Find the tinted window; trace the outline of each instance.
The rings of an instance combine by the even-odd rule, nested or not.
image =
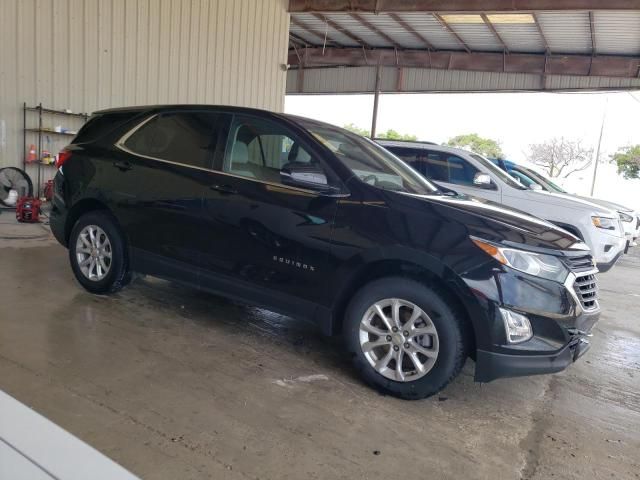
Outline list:
[[[210,168],[216,142],[214,134],[216,115],[208,112],[183,112],[158,115],[146,122],[127,139],[124,146],[134,153],[145,156],[203,168]]]
[[[426,177],[431,180],[463,185],[473,185],[474,177],[479,171],[468,162],[457,156],[444,152],[439,152],[422,149],[409,149],[395,148],[391,147],[390,149]]]
[[[112,112],[114,113],[93,114],[79,131],[72,143],[86,143],[99,138],[110,132],[127,121],[133,119],[138,112]]]
[[[327,175],[326,170],[318,160],[312,156],[296,141],[295,137],[279,124],[263,119],[237,115],[233,120],[229,133],[223,167],[223,171],[248,178],[274,183],[282,183],[280,173],[282,168],[294,165],[308,167],[309,174],[319,173]]]

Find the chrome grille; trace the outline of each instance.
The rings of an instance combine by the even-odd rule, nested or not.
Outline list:
[[[574,282],[574,286],[577,296],[585,310],[591,310],[597,308],[597,293],[598,289],[597,285],[597,281],[595,273],[590,273],[583,275],[577,276]]]

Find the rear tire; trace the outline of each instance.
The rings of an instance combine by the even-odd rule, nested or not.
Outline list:
[[[343,331],[348,350],[352,355],[354,365],[367,383],[384,393],[405,399],[422,399],[438,393],[460,373],[467,356],[467,346],[465,340],[464,319],[443,295],[421,283],[408,278],[392,277],[374,281],[359,290],[348,305],[345,316]]]
[[[113,216],[105,211],[92,211],[81,216],[73,227],[68,244],[71,267],[78,282],[89,292],[97,294],[114,293],[130,282],[131,276],[128,267],[128,261],[125,242],[122,234]]]

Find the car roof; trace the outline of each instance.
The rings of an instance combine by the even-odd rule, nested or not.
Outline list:
[[[264,109],[226,105],[202,104],[165,104],[163,105],[150,105],[126,107],[119,107],[100,110],[94,112],[94,114],[128,113],[139,114],[147,112],[150,113],[156,113],[164,111],[178,111],[183,110],[187,111],[196,110],[203,110],[220,111],[237,113],[256,114],[262,116],[272,116],[287,120],[298,124],[305,123],[344,131],[348,131],[337,126],[310,118],[296,115],[276,112]]]
[[[279,116],[284,116],[278,113],[263,109],[225,105],[203,104],[163,104],[161,105],[147,105],[124,107],[119,107],[100,110],[94,112],[94,114],[126,113],[129,112],[133,113],[154,112],[166,111],[195,110],[229,111],[241,113],[250,113],[267,114]]]
[[[398,147],[433,151],[457,154],[459,155],[463,154],[470,155],[472,152],[467,151],[467,150],[455,147],[444,146],[429,142],[412,141],[388,140],[376,139],[375,141],[383,147]]]

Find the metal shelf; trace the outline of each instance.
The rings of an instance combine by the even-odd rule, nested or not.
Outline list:
[[[87,113],[71,113],[63,110],[59,110],[43,107],[41,103],[36,106],[28,106],[24,101],[23,106],[23,168],[25,171],[29,164],[37,168],[37,197],[40,197],[42,176],[41,172],[42,166],[56,166],[50,164],[42,163],[41,159],[43,151],[43,135],[50,135],[72,137],[77,133],[67,132],[59,132],[49,128],[43,127],[43,115],[56,115],[71,118],[76,122],[82,119],[82,123],[86,122],[89,116]],[[36,161],[31,162],[27,162],[27,133],[33,133],[37,134],[37,140]],[[27,128],[27,112],[37,112],[38,128]]]
[[[44,129],[30,128],[26,128],[25,131],[30,132],[49,134],[60,135],[74,136],[78,133],[76,132],[58,132],[54,130],[50,129],[42,128]]]
[[[40,111],[43,113],[58,115],[78,117],[86,119],[89,115],[85,113],[79,113],[67,112],[62,110],[58,110],[41,107],[41,108],[37,106],[35,107],[25,107],[25,110],[30,111]]]

